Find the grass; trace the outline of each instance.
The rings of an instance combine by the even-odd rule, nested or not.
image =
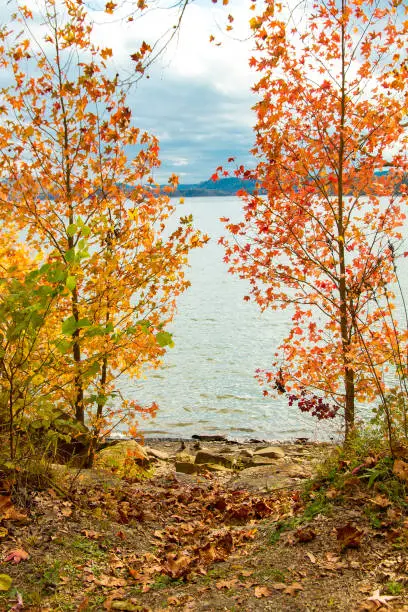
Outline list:
[[[79,535],[72,539],[68,537],[64,538],[64,545],[69,549],[80,552],[80,556],[81,558],[101,559],[105,558],[107,553],[101,549],[98,543],[83,536]]]
[[[268,537],[269,544],[273,545],[278,542],[283,532],[296,528],[300,523],[300,517],[293,518],[287,519],[283,521],[280,521],[274,524],[270,533]]]
[[[159,590],[164,589],[170,586],[174,586],[182,584],[183,580],[174,579],[167,575],[162,574],[158,576],[157,576],[154,581],[151,585],[151,589]]]
[[[256,575],[259,580],[270,580],[274,582],[279,582],[283,583],[287,581],[288,577],[287,574],[287,570],[283,570],[273,567],[266,567],[256,572]]]
[[[386,592],[390,595],[397,596],[402,595],[404,591],[404,586],[402,583],[395,581],[390,581],[385,584],[385,588]]]

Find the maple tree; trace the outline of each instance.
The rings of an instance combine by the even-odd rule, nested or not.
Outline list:
[[[384,375],[388,367],[397,367],[402,378],[406,377],[406,329],[399,328],[393,313],[397,258],[402,255],[401,242],[407,197],[406,112],[408,64],[406,54],[408,27],[403,4],[397,1],[384,3],[356,0],[300,2],[296,9],[270,1],[263,15],[251,21],[255,34],[257,54],[249,63],[262,74],[254,90],[261,97],[255,106],[257,116],[255,154],[259,161],[253,171],[238,168],[235,174],[258,181],[255,194],[241,193],[244,203],[244,220],[235,223],[225,219],[231,238],[222,240],[231,272],[250,281],[250,294],[245,299],[253,299],[261,309],[291,307],[293,326],[277,351],[270,371],[256,373],[267,394],[287,392],[290,402],[323,418],[333,416],[343,408],[346,440],[355,426],[356,402],[368,402],[381,395],[390,436],[393,428],[387,408]]]
[[[25,428],[24,423],[29,411],[32,421],[39,418],[41,424],[47,412],[52,411],[47,395],[59,386],[60,381],[44,375],[44,371],[52,365],[53,356],[44,337],[44,330],[48,316],[55,306],[64,287],[63,278],[59,280],[54,267],[49,265],[37,270],[24,247],[8,232],[0,232],[0,243],[7,240],[7,245],[0,249],[0,267],[1,271],[0,284],[2,295],[0,302],[0,439],[7,438],[10,458],[13,461],[18,453],[20,438]],[[42,443],[46,447],[46,441],[43,436]]]
[[[58,376],[59,384],[53,391],[54,405],[69,406],[77,421],[91,426],[95,437],[107,431],[113,416],[116,420],[132,418],[138,413],[154,412],[155,406],[146,408],[124,399],[119,406],[116,382],[121,373],[140,377],[145,364],[156,367],[172,339],[166,328],[174,313],[176,297],[190,285],[183,275],[189,251],[207,241],[193,228],[191,216],[173,222],[174,205],[154,182],[151,172],[159,164],[157,139],[133,126],[131,112],[117,75],[111,76],[108,63],[113,51],[92,44],[92,29],[81,1],[65,0],[57,5],[53,0],[44,0],[40,25],[27,7],[19,7],[8,30],[2,32],[1,63],[14,82],[2,90],[1,123],[2,157],[1,212],[4,228],[11,222],[21,231],[32,256],[55,271],[54,280],[65,284],[56,306],[49,311],[42,336],[53,357],[43,378]],[[176,177],[170,177],[169,192],[177,181]]]

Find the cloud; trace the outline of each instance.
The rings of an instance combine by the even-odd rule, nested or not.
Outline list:
[[[182,182],[195,182],[208,179],[217,166],[224,163],[228,157],[234,156],[242,163],[250,163],[249,151],[254,139],[252,127],[256,120],[251,108],[256,100],[251,88],[256,76],[248,67],[253,45],[248,24],[251,13],[248,1],[237,0],[229,7],[213,6],[209,0],[201,0],[187,7],[180,31],[150,71],[149,79],[142,79],[131,92],[129,98],[137,125],[158,136],[160,142],[162,166],[155,174],[156,180],[165,182],[169,174],[183,170]],[[152,43],[171,30],[171,26],[177,22],[177,10],[160,8],[149,12],[136,23],[126,24],[119,22],[109,25],[109,40],[105,40],[106,27],[102,23],[95,29],[99,38],[114,48],[116,66],[131,70],[129,57],[143,40]],[[229,10],[234,16],[232,33],[225,35],[225,27]],[[223,44],[218,47],[208,41],[211,33]],[[101,20],[101,14],[94,13],[95,21]]]
[[[158,136],[160,142],[162,166],[156,177],[157,180],[165,180],[169,173],[177,172],[182,159],[184,176],[182,182],[193,182],[208,179],[218,165],[225,163],[228,157],[237,156],[242,163],[248,159],[253,137],[251,126],[253,118],[250,108],[253,101],[249,91],[246,97],[218,92],[214,85],[198,80],[187,81],[181,76],[169,76],[165,79],[156,81],[152,79],[134,92],[132,99],[136,123],[141,127]]]
[[[187,6],[180,30],[150,69],[149,78],[141,79],[129,92],[128,102],[132,109],[136,126],[158,136],[160,140],[162,166],[155,174],[155,179],[165,183],[169,175],[182,170],[182,182],[195,182],[208,179],[217,166],[224,163],[229,156],[236,156],[242,164],[251,159],[248,153],[253,141],[252,126],[255,120],[251,108],[256,100],[250,89],[255,77],[248,67],[252,44],[248,22],[253,13],[248,10],[248,0],[235,0],[231,6],[214,5],[208,0],[200,0]],[[132,23],[123,19],[125,12],[120,16],[108,16],[103,10],[106,0],[95,0],[87,9],[95,25],[93,34],[96,44],[113,48],[114,56],[109,63],[109,70],[126,76],[134,74],[134,66],[129,56],[137,50],[144,39],[151,44],[159,40],[163,43],[168,40],[178,19],[179,8],[173,4],[166,8],[163,0],[152,0],[150,8]],[[43,0],[27,0],[26,4],[38,12],[43,6]],[[225,31],[229,11],[234,15],[233,30],[226,36]],[[211,34],[223,44],[219,47],[208,42]],[[41,25],[34,25],[35,35],[42,39]],[[123,11],[128,11],[130,4],[123,3]],[[0,11],[8,21],[4,7]]]

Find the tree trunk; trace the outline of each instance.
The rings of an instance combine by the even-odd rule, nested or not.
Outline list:
[[[344,374],[345,403],[344,408],[345,442],[347,443],[354,428],[355,416],[355,387],[354,372],[351,366],[349,356],[350,344],[351,318],[348,309],[348,292],[346,282],[345,243],[344,210],[343,174],[344,168],[344,151],[345,145],[344,134],[346,111],[346,52],[344,19],[341,25],[341,79],[339,151],[338,164],[338,219],[337,224],[338,232],[339,266],[340,273],[339,282],[340,314],[340,325]],[[345,15],[346,7],[346,0],[342,0],[342,15]]]

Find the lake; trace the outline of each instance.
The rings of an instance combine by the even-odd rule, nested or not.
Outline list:
[[[289,330],[290,311],[281,310],[261,313],[254,304],[242,301],[248,285],[243,281],[229,274],[223,260],[224,250],[217,242],[225,228],[218,218],[226,216],[236,219],[240,216],[241,201],[235,197],[216,197],[212,198],[189,198],[180,209],[179,215],[193,214],[195,225],[212,238],[203,249],[198,249],[191,254],[188,277],[193,285],[179,298],[177,314],[169,331],[174,335],[175,347],[168,350],[162,369],[147,371],[145,380],[121,380],[120,389],[125,396],[142,404],[155,401],[160,405],[156,419],[141,420],[138,427],[146,436],[190,438],[192,434],[224,434],[232,438],[253,438],[273,440],[285,440],[305,436],[315,439],[327,439],[337,431],[333,422],[322,423],[300,412],[295,406],[289,407],[285,397],[275,399],[263,397],[261,387],[254,378],[255,368],[268,368],[279,343]]]

